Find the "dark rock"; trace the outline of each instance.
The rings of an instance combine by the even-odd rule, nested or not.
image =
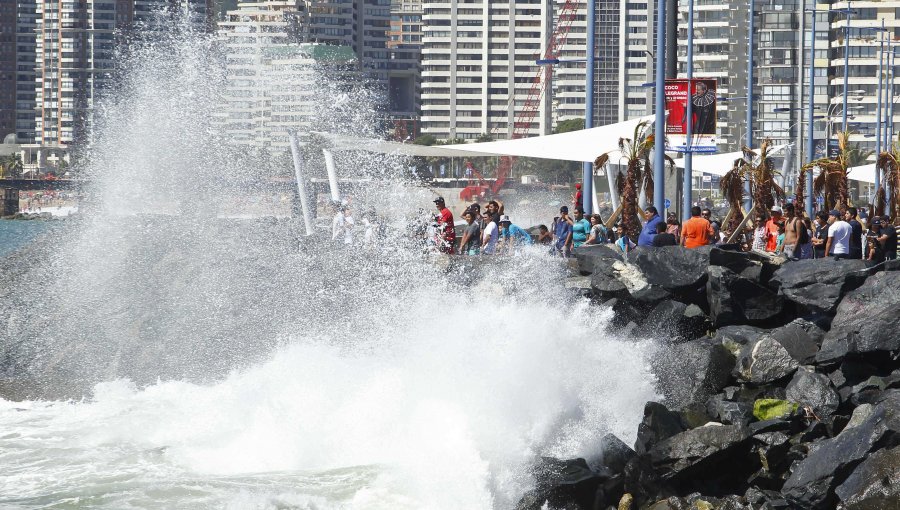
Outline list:
[[[580,271],[584,275],[595,273],[599,270],[611,266],[614,261],[623,261],[623,256],[616,248],[609,244],[601,244],[597,245],[583,245],[573,251]]]
[[[862,285],[870,273],[864,260],[801,260],[785,264],[775,273],[770,282],[770,286],[775,289],[788,300],[811,312],[833,312],[844,295]]]
[[[661,287],[671,292],[690,292],[695,291],[706,283],[709,260],[709,251],[687,249],[677,246],[659,248],[649,248],[639,247],[629,254],[629,262],[639,268],[649,285]]]
[[[651,462],[662,478],[677,484],[679,490],[689,490],[693,488],[706,491],[713,495],[728,494],[743,483],[749,473],[756,471],[759,467],[759,461],[750,455],[750,438],[749,429],[739,425],[710,425],[686,431],[665,440],[654,446],[650,452]]]
[[[781,267],[784,260],[755,252],[748,252],[725,250],[714,248],[710,251],[709,260],[710,266],[719,266],[724,267],[744,278],[765,285],[777,269]]]
[[[679,414],[670,410],[663,405],[655,402],[647,402],[645,406],[643,419],[638,428],[635,450],[638,454],[643,454],[648,452],[650,448],[661,441],[680,433],[684,430]]]
[[[723,401],[717,410],[719,418],[724,424],[741,425],[747,426],[753,418],[753,405],[747,402],[739,402]]]
[[[787,500],[800,509],[827,509],[836,507],[835,488],[844,482],[850,474],[871,452],[880,449],[893,447],[900,443],[900,395],[892,395],[892,397],[877,405],[872,413],[860,424],[852,427],[848,425],[837,437],[820,441],[805,459],[794,466],[791,476],[786,482],[782,491]]]
[[[616,327],[622,327],[631,322],[639,321],[645,314],[643,310],[627,299],[613,298],[604,302],[603,305],[611,308],[613,312],[612,325]]]
[[[783,307],[783,297],[761,284],[751,279],[745,278],[725,267],[711,266],[709,270],[709,277],[706,288],[710,312],[710,319],[715,327],[719,327],[736,324],[749,324],[764,325],[770,323],[781,314]]]
[[[825,362],[840,359],[846,355],[882,351],[895,351],[900,349],[900,314],[896,313],[900,305],[900,272],[882,272],[869,279],[860,287],[847,295],[841,302],[830,330],[825,336],[821,351],[817,357],[817,361]]]
[[[703,426],[713,420],[708,412],[708,405],[700,402],[692,402],[682,407],[679,411],[681,422],[685,430]],[[710,401],[717,399],[721,400],[721,395],[712,396]]]
[[[793,426],[793,422],[789,419],[778,418],[769,420],[759,421],[750,424],[749,427],[753,435],[764,433],[780,431],[783,432],[792,430]]]
[[[652,366],[659,382],[658,387],[666,398],[666,402],[675,407],[680,407],[692,402],[704,402],[711,396],[717,393],[728,384],[731,370],[734,365],[734,355],[721,344],[709,338],[702,338],[697,340],[675,345],[665,346],[658,356],[653,359]]]
[[[679,302],[674,300],[666,300],[659,303],[647,316],[640,331],[642,335],[658,338],[666,338],[676,341],[692,340],[701,336],[707,331],[709,324],[706,316],[698,306]]]
[[[600,448],[601,455],[600,460],[601,464],[614,473],[619,473],[623,472],[627,463],[637,455],[635,451],[613,434],[607,434],[601,439]]]
[[[777,340],[767,335],[763,336],[743,346],[737,360],[735,371],[740,380],[760,384],[770,383],[791,375],[800,365]]]
[[[814,372],[800,367],[786,389],[786,396],[788,400],[798,403],[802,406],[809,406],[821,418],[833,414],[840,404],[839,396],[832,386],[829,379],[826,375]]]
[[[770,473],[780,471],[783,464],[791,447],[790,436],[782,432],[768,432],[752,436],[757,443],[757,452],[759,455],[763,470]]]
[[[853,471],[843,484],[837,487],[836,493],[848,510],[860,510],[897,508],[900,504],[900,446],[891,449],[874,452]]]
[[[567,508],[571,506],[578,508],[593,508],[598,487],[605,481],[611,479],[611,473],[604,471],[600,472],[590,469],[585,459],[560,460],[544,456],[534,469],[535,488],[527,493],[519,502],[516,508],[520,510],[539,510],[547,505],[551,508]]]
[[[590,275],[590,286],[592,290],[602,296],[612,296],[626,294],[627,287],[617,277],[617,273],[613,268],[612,264],[607,266],[598,265],[596,270]]]
[[[732,325],[719,328],[716,332],[715,338],[723,343],[730,342],[740,345],[744,345],[749,342],[756,339],[767,331],[761,328],[745,325]]]
[[[818,345],[826,333],[816,325],[803,319],[797,319],[788,324],[770,331],[769,335],[780,343],[794,359],[803,364],[813,361],[818,350]]]

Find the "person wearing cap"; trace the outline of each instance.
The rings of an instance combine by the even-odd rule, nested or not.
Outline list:
[[[857,209],[854,207],[849,207],[844,214],[844,220],[851,226],[850,249],[849,258],[856,259],[862,259],[862,247],[863,229],[862,225],[857,218]]]
[[[456,237],[453,214],[445,205],[444,198],[439,196],[434,200],[438,213],[436,218],[437,224],[437,238],[438,248],[440,252],[448,254],[453,254],[455,250],[455,243]]]
[[[642,230],[639,235],[637,246],[644,246],[648,247],[653,246],[653,240],[657,233],[657,224],[663,223],[663,219],[659,216],[658,211],[654,206],[648,206],[644,212],[645,223]]]
[[[516,246],[527,245],[534,244],[531,236],[527,231],[512,223],[508,215],[503,215],[500,219],[500,239],[504,251],[508,253],[513,253]]]
[[[569,216],[569,208],[563,205],[560,209],[560,216],[556,218],[553,225],[554,237],[555,241],[554,244],[557,254],[564,257],[568,255],[568,245],[572,231],[572,220]]]
[[[576,191],[573,195],[572,204],[577,207],[581,207],[583,198],[582,187],[581,183],[576,183],[575,186]]]
[[[776,205],[771,208],[771,216],[765,225],[766,233],[766,242],[765,251],[771,253],[775,253],[777,248],[777,238],[779,234],[779,229],[778,225],[783,222],[782,215],[783,213],[782,208]]]
[[[886,255],[883,244],[878,240],[881,236],[881,226],[882,226],[880,218],[876,218],[871,222],[869,232],[867,236],[867,241],[868,253],[867,260],[875,263],[879,263],[885,261]]]
[[[581,206],[574,207],[574,218],[572,222],[572,230],[570,235],[571,239],[570,244],[572,249],[580,247],[587,239],[591,229],[590,223],[584,216],[584,212]]]
[[[850,238],[852,235],[852,228],[848,222],[841,220],[842,214],[837,209],[830,211],[828,221],[829,225],[825,254],[836,259],[836,260],[850,258]]]

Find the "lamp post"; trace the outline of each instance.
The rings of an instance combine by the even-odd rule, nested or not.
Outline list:
[[[657,0],[657,16],[656,55],[655,124],[654,153],[654,205],[658,211],[664,211],[665,191],[665,174],[664,170],[665,158],[665,130],[666,118],[664,88],[666,52],[665,41],[666,24],[665,22],[666,0]],[[588,4],[594,4],[592,0]]]
[[[595,54],[595,32],[596,4],[595,0],[588,0],[587,21],[586,86],[585,120],[584,124],[585,130],[593,127],[594,74]],[[585,214],[591,214],[593,203],[593,164],[586,161],[583,165],[582,207]],[[614,194],[611,187],[610,195]]]
[[[816,34],[816,17],[817,13],[816,9],[811,9],[811,31],[810,52],[809,75],[807,111],[807,163],[813,162],[814,158],[815,147],[814,138],[814,117],[813,113],[814,109],[815,83],[815,56]],[[812,217],[814,188],[813,183],[813,171],[811,167],[807,172],[806,183],[806,191],[805,210]]]
[[[747,109],[746,120],[747,124],[746,133],[746,147],[751,150],[753,146],[753,96],[754,64],[753,59],[754,47],[753,40],[755,28],[755,0],[750,0],[749,5],[748,55],[747,70]],[[745,210],[749,212],[752,207],[752,199],[749,179],[744,184],[744,191],[745,195],[744,206]]]
[[[842,129],[845,133],[847,130],[847,114],[848,90],[849,86],[848,82],[849,72],[849,55],[850,21],[852,12],[850,9],[850,0],[847,0],[846,19],[846,23],[844,47],[844,60],[843,93],[843,104]]]
[[[688,87],[687,108],[686,151],[684,155],[684,166],[682,180],[682,219],[686,221],[692,216],[690,212],[692,205],[692,160],[693,114],[692,110],[693,76],[693,44],[694,0],[688,0],[688,9],[687,48],[687,70]]]
[[[877,103],[876,126],[876,168],[874,174],[874,184],[877,190],[880,186],[880,173],[877,167],[878,158],[880,157],[882,144],[882,105],[883,83],[884,38],[880,33],[880,44],[878,70],[878,92]],[[882,30],[884,30],[884,21],[882,18]]]

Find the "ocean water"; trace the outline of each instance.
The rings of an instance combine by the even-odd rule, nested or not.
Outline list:
[[[285,219],[239,224],[201,213],[233,198],[234,186],[214,186],[253,172],[292,173],[286,154],[264,155],[230,148],[211,114],[221,110],[224,73],[210,38],[173,27],[168,38],[130,50],[118,88],[98,110],[88,176],[96,210],[50,244],[40,257],[19,257],[7,282],[33,291],[7,294],[0,302],[0,382],[17,385],[0,404],[0,509],[509,509],[534,485],[530,470],[539,456],[598,458],[600,439],[609,432],[632,444],[645,402],[657,397],[648,361],[656,351],[652,342],[619,337],[610,327],[610,313],[563,289],[564,267],[541,250],[496,263],[446,268],[446,260],[424,255],[404,238],[410,213],[421,207],[431,210],[433,193],[409,183],[401,175],[407,160],[352,153],[338,154],[339,172],[372,179],[350,199],[356,211],[377,210],[397,242],[374,252],[337,248],[326,241],[294,239],[299,229]],[[313,125],[363,137],[376,109],[364,87],[323,100]],[[1,250],[35,241],[45,223],[0,222]],[[528,213],[552,219],[559,205]],[[332,94],[324,75],[321,93]]]
[[[51,223],[45,221],[33,220],[28,221],[0,220],[0,257],[4,257],[12,252],[25,246],[34,239],[54,227]]]

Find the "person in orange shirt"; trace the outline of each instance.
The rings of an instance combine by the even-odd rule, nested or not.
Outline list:
[[[701,208],[697,206],[691,207],[691,219],[686,221],[682,226],[681,245],[687,248],[692,249],[707,245],[714,234],[711,224],[707,219],[701,217]]]
[[[777,206],[773,206],[771,209],[771,217],[766,223],[766,251],[773,254],[777,248],[777,238],[779,234],[779,224],[783,222],[782,216],[783,212],[781,207]]]

